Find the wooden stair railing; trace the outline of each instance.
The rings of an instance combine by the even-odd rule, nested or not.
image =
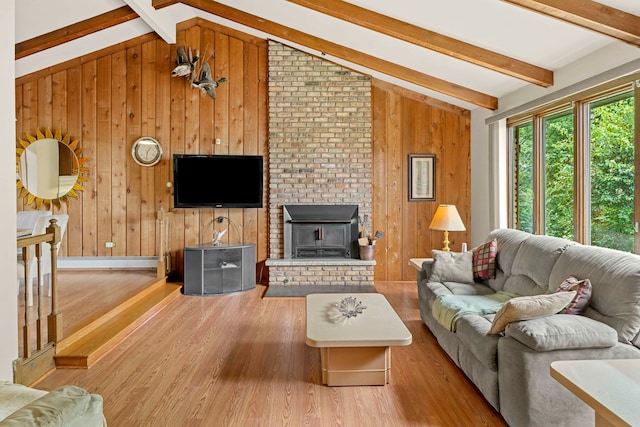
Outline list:
[[[39,378],[54,368],[55,344],[62,339],[62,313],[59,312],[58,303],[57,274],[57,252],[56,247],[61,239],[61,232],[56,219],[52,219],[44,234],[17,239],[17,248],[22,250],[22,259],[25,271],[24,315],[24,324],[22,328],[22,350],[14,364],[14,382],[26,385],[31,385]],[[39,283],[42,279],[41,268],[41,257],[44,243],[49,243],[51,250],[51,271],[50,275],[51,293],[51,310],[46,319],[46,342],[45,339],[45,328],[43,312],[45,303],[43,299],[44,283]],[[34,299],[35,309],[35,346],[33,346],[33,333],[34,319],[32,319],[34,308],[29,306],[28,295],[26,289],[33,283],[26,283],[29,276],[27,272],[31,259],[31,255],[29,250],[30,246],[35,246],[35,256],[38,268],[37,298]]]
[[[172,254],[171,250],[173,230],[173,212],[165,212],[161,205],[157,213],[157,229],[159,230],[158,249],[157,278],[162,278],[168,276],[173,271]]]

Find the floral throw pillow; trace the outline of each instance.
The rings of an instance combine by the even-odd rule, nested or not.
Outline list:
[[[572,300],[560,313],[567,314],[581,314],[585,311],[592,293],[592,287],[589,279],[578,280],[576,277],[570,276],[562,282],[562,283],[555,292],[559,292],[576,291],[576,295]]]
[[[494,239],[490,241],[478,246],[472,250],[473,254],[472,266],[474,279],[484,280],[485,279],[492,279],[496,277],[496,265],[497,245],[497,241]]]

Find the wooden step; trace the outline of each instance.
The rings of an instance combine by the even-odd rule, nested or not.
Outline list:
[[[58,369],[87,369],[139,327],[161,310],[175,298],[179,296],[182,283],[167,283],[166,278],[162,278],[116,307],[106,312],[58,343],[56,350],[55,362]]]

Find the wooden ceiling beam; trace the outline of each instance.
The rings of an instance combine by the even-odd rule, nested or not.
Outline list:
[[[341,0],[286,0],[296,4],[377,32],[457,59],[461,60],[513,77],[544,87],[553,86],[553,72],[549,70],[458,40],[369,10]]]
[[[175,23],[170,20],[162,19],[148,1],[138,0],[123,0],[125,4],[135,11],[142,20],[157,34],[168,44],[176,44],[176,28]]]
[[[28,40],[15,44],[15,59],[19,59],[27,56],[65,43],[116,25],[138,18],[138,14],[128,6],[124,6],[119,8],[73,24]]]
[[[494,110],[498,107],[497,98],[414,70],[343,46],[282,25],[211,0],[152,0],[152,5],[157,9],[180,3],[221,17],[285,40],[292,42],[367,68],[417,85],[487,109]]]
[[[640,47],[640,17],[592,0],[502,0],[551,17],[575,24],[582,27],[620,40]]]

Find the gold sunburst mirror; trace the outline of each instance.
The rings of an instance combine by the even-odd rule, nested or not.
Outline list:
[[[63,202],[68,206],[71,198],[79,199],[78,191],[84,191],[82,184],[88,180],[82,174],[90,170],[84,165],[89,159],[79,157],[83,150],[79,146],[79,140],[71,140],[69,134],[62,136],[58,129],[53,133],[47,128],[43,134],[38,128],[35,136],[27,134],[25,139],[18,139],[19,146],[16,147],[16,168],[17,178],[16,187],[19,192],[18,197],[23,198],[26,205],[33,205],[38,209],[42,206],[49,210],[52,205],[60,209]]]

